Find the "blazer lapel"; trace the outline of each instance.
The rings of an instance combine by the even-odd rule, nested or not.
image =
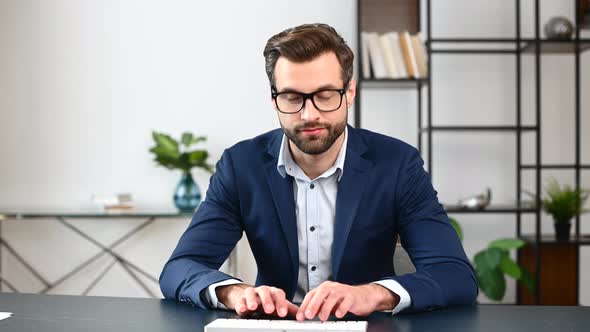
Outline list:
[[[338,192],[336,202],[336,213],[334,229],[334,238],[332,250],[332,274],[334,281],[337,278],[341,261],[349,234],[351,226],[356,216],[358,207],[369,179],[370,170],[372,167],[372,163],[361,156],[367,151],[366,145],[350,126],[347,131],[349,135],[348,140],[343,175],[338,185]]]
[[[291,265],[296,281],[298,273],[298,264],[299,260],[298,253],[297,225],[295,207],[293,187],[293,181],[290,176],[282,177],[277,169],[278,156],[282,137],[282,135],[276,135],[269,145],[267,151],[270,157],[265,164],[265,169],[277,214],[279,215],[280,223],[285,237],[292,262]]]

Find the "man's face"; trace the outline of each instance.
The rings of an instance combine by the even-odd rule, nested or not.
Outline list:
[[[326,152],[342,134],[345,129],[347,121],[347,108],[353,101],[355,90],[355,80],[350,80],[349,89],[343,97],[340,107],[332,112],[322,112],[318,110],[310,99],[306,100],[303,108],[300,112],[292,114],[285,114],[277,111],[282,129],[291,142],[303,153],[317,155]],[[300,63],[292,62],[283,57],[279,58],[275,66],[275,86],[278,93],[287,92],[311,93],[325,89],[344,89],[344,83],[341,77],[341,68],[336,55],[332,52],[327,52],[308,62]]]

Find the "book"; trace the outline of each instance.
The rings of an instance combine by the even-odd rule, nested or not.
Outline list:
[[[390,40],[390,44],[392,48],[394,60],[399,74],[399,78],[408,78],[408,72],[407,72],[403,54],[400,43],[399,33],[393,31],[385,34]]]
[[[388,78],[397,79],[401,76],[398,70],[394,57],[393,51],[393,47],[390,40],[387,35],[380,35],[379,38],[381,49],[388,74]]]
[[[134,203],[133,199],[132,194],[128,193],[117,193],[119,194],[106,196],[98,195],[93,195],[92,200],[93,204],[104,209],[112,210],[123,209],[134,209]]]
[[[405,31],[400,34],[400,43],[403,53],[405,62],[409,77],[420,78],[418,70],[414,52],[413,50],[411,38],[408,32]]]
[[[411,36],[412,46],[414,53],[415,59],[416,61],[418,74],[420,78],[424,78],[428,76],[427,61],[426,57],[427,57],[425,48],[421,37],[418,34]]]
[[[371,77],[370,65],[369,52],[369,40],[368,33],[363,31],[362,33],[361,31],[361,53],[362,71],[362,75],[364,79],[370,79]]]
[[[376,32],[369,32],[368,34],[369,56],[371,64],[371,68],[373,69],[373,77],[377,79],[382,79],[387,78],[387,71],[380,46],[379,37]]]

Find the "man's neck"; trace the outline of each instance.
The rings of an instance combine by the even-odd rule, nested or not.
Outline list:
[[[342,148],[345,136],[345,132],[343,132],[329,149],[321,154],[315,155],[307,154],[301,151],[289,140],[289,146],[292,157],[294,161],[311,180],[315,179],[326,171],[335,164],[336,160],[341,149]]]

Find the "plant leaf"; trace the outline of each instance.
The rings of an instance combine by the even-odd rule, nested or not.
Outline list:
[[[188,152],[188,160],[191,165],[196,166],[202,166],[204,162],[207,158],[208,156],[208,152],[204,150],[196,150],[194,151]]]
[[[502,272],[512,277],[517,280],[521,279],[522,273],[521,267],[516,263],[516,262],[511,259],[507,252],[505,252],[500,263],[499,267]]]
[[[214,166],[209,164],[207,164],[205,163],[203,167],[205,170],[212,174],[215,172]]]
[[[534,278],[529,271],[524,268],[522,268],[522,275],[520,279],[521,280],[532,295],[535,295],[536,292],[535,287],[535,280]]]
[[[163,166],[169,169],[173,169],[180,168],[179,163],[177,158],[170,158],[166,156],[157,156],[155,159],[156,162],[162,166]]]
[[[456,232],[460,240],[463,241],[463,232],[461,227],[459,223],[453,218],[449,218],[450,222],[452,226]]]
[[[192,167],[189,160],[189,154],[187,153],[183,153],[180,155],[179,162],[179,168],[185,172],[189,172]]]
[[[193,134],[189,132],[184,132],[181,137],[181,141],[184,146],[189,147],[191,144],[193,140]]]
[[[197,137],[193,137],[192,142],[191,140],[191,145],[196,144],[200,142],[203,142],[207,140],[207,137],[205,136],[199,136]]]
[[[474,257],[474,261],[476,270],[486,271],[490,271],[498,268],[500,264],[504,250],[497,248],[487,248],[477,253]]]
[[[525,245],[524,241],[517,239],[505,238],[503,239],[498,239],[494,241],[491,242],[488,246],[488,247],[493,248],[497,248],[505,250],[517,249]]]
[[[157,145],[158,146],[162,147],[164,149],[171,151],[179,152],[179,149],[178,142],[168,135],[160,133],[154,131],[153,134],[153,138]]]
[[[487,297],[493,300],[498,301],[502,300],[505,294],[506,286],[506,282],[504,276],[498,268],[489,270],[476,269],[476,274],[478,282],[480,288],[484,293]]]
[[[189,153],[188,154],[189,159],[189,163],[191,167],[198,167],[203,169],[212,174],[214,173],[213,166],[206,163],[206,161],[209,155],[207,151],[205,150],[196,150]]]
[[[150,149],[149,151],[153,153],[157,156],[160,156],[168,158],[175,159],[179,157],[179,155],[178,151],[170,150],[165,148],[165,147],[159,145]]]

